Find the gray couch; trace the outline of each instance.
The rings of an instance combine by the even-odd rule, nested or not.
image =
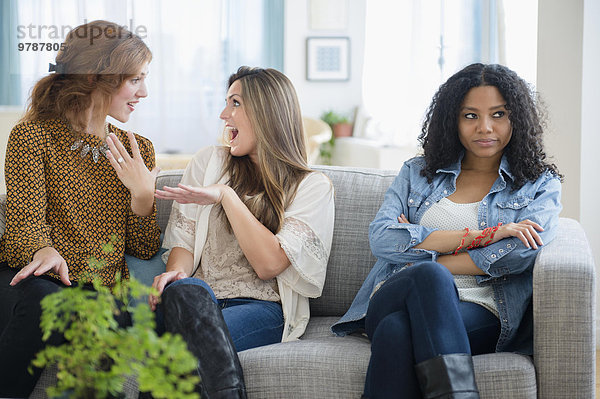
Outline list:
[[[323,294],[320,298],[311,300],[311,320],[304,336],[299,341],[272,345],[240,352],[240,357],[250,398],[264,399],[301,398],[357,398],[361,395],[370,353],[369,341],[363,336],[335,337],[329,330],[330,325],[345,312],[375,261],[368,244],[368,226],[381,204],[386,190],[396,175],[395,171],[317,166],[332,179],[335,189],[336,216],[333,242]],[[483,398],[593,398],[595,388],[595,279],[593,258],[583,229],[576,220],[561,218],[559,233],[556,239],[544,247],[537,259],[533,277],[534,291],[533,301],[535,330],[533,358],[511,353],[499,353],[475,356],[476,379]],[[174,185],[179,181],[182,171],[161,172],[157,186]],[[166,226],[170,210],[170,202],[158,201],[159,221],[162,227]],[[40,388],[52,382],[53,372],[46,370],[32,397],[42,397]]]

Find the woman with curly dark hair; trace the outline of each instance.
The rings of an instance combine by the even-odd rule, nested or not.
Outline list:
[[[532,270],[538,250],[555,236],[560,209],[561,176],[555,165],[547,162],[542,142],[543,118],[538,99],[525,81],[508,68],[498,65],[473,64],[458,72],[439,88],[428,110],[420,137],[424,155],[407,161],[386,194],[384,202],[369,229],[370,244],[377,261],[348,311],[331,329],[341,336],[364,328],[372,344],[372,353],[365,384],[365,397],[479,398],[471,355],[507,351],[532,355]]]

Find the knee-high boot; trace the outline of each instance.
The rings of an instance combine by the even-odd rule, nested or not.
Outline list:
[[[447,354],[423,361],[415,366],[417,376],[424,399],[479,399],[479,394],[475,380],[474,369],[471,355],[465,354]]]
[[[221,311],[211,298],[209,293],[201,287],[190,285],[181,285],[165,290],[162,297],[162,305],[164,309],[166,331],[180,334],[186,342],[189,349],[198,359],[198,373],[201,379],[198,391],[203,399],[231,399],[246,398],[246,392],[242,368],[227,327],[222,315]]]

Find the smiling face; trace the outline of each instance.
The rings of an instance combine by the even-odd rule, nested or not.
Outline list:
[[[256,135],[246,112],[242,95],[242,87],[240,81],[236,80],[231,85],[228,90],[226,98],[226,105],[221,113],[220,118],[225,121],[225,128],[229,134],[230,153],[234,156],[240,157],[248,155],[254,163],[257,163],[257,144]]]
[[[108,113],[110,116],[121,122],[127,122],[140,99],[147,96],[147,89],[145,81],[148,71],[148,63],[145,63],[138,74],[124,81],[120,88],[111,96],[111,101]]]
[[[499,163],[504,149],[511,139],[512,133],[512,126],[508,117],[509,112],[506,108],[506,101],[495,86],[479,86],[469,90],[464,98],[459,114],[458,123],[459,139],[465,150],[465,163],[477,160],[488,160],[495,163]]]

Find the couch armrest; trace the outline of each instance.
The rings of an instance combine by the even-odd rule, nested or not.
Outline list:
[[[534,350],[534,360],[537,376],[538,398],[591,398],[595,396],[595,266],[590,247],[582,227],[578,222],[572,219],[560,218],[558,235],[554,240],[542,249],[537,257],[533,273]]]

